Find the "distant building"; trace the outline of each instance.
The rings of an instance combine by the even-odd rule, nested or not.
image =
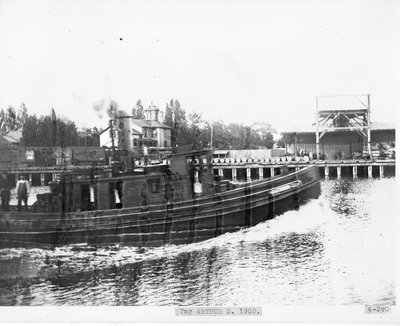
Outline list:
[[[287,153],[301,156],[305,154],[321,159],[336,160],[336,159],[367,158],[394,157],[395,149],[395,128],[394,124],[389,124],[375,123],[371,122],[370,94],[357,94],[359,95],[319,96],[316,97],[316,119],[314,124],[310,126],[293,128],[285,131],[283,133]]]
[[[171,148],[171,127],[163,123],[163,118],[160,114],[160,110],[155,106],[151,105],[145,112],[146,118],[145,120],[133,119],[131,120],[131,124],[132,130],[134,137],[134,146],[140,146],[140,143],[149,147],[166,148]]]
[[[171,147],[171,127],[163,123],[163,118],[159,109],[152,104],[145,112],[146,119],[135,119],[131,116],[120,116],[113,122],[113,128],[115,131],[114,139],[116,148],[125,149],[133,152],[136,150],[140,151],[144,146],[161,150],[169,150]],[[100,146],[107,147],[112,147],[112,141],[110,131],[110,126],[100,134]]]
[[[320,152],[324,158],[331,160],[343,158],[351,158],[362,154],[366,149],[366,143],[364,137],[356,132],[349,130],[337,130],[333,131],[328,131],[320,141]],[[309,126],[295,127],[285,130],[282,134],[286,145],[285,148],[287,153],[296,155],[302,150],[308,153],[316,154],[316,125]],[[380,146],[390,147],[394,147],[395,141],[395,124],[373,123],[371,122],[370,126],[371,142],[372,149],[376,149]]]
[[[259,149],[237,150],[214,150],[212,154],[213,158],[220,159],[258,159],[260,160],[265,159],[269,159],[275,157],[280,157],[285,155],[285,149],[276,148],[274,149]]]

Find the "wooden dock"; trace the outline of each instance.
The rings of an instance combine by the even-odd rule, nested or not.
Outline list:
[[[213,165],[214,174],[233,181],[246,181],[262,179],[281,174],[282,170],[295,171],[310,165],[315,165],[319,167],[321,176],[327,178],[340,178],[343,176],[347,177],[360,178],[365,177],[372,178],[395,177],[395,160],[391,159],[367,161],[365,160],[339,160],[335,161],[319,160],[309,161],[302,159],[275,158],[262,160],[258,159],[242,158],[238,159],[226,158],[214,158],[212,163]],[[56,180],[59,175],[66,171],[75,170],[89,171],[94,168],[105,168],[105,166],[53,166],[49,167],[29,167],[9,168],[5,171],[17,182],[21,174],[25,175],[33,186],[46,185],[50,182]],[[136,162],[137,167],[143,166],[144,162]],[[168,159],[163,161],[168,164]]]
[[[239,159],[232,159],[228,158],[222,159],[213,158],[213,164],[214,174],[220,176],[225,179],[230,179],[234,181],[247,181],[269,177],[280,174],[283,170],[294,171],[306,166],[313,165],[319,167],[321,176],[327,178],[340,178],[343,176],[356,178],[361,177],[365,177],[372,178],[377,177],[382,178],[386,176],[391,177],[395,177],[395,160],[391,159],[367,161],[368,160],[338,160],[334,161],[318,160],[290,159],[283,157],[263,160],[243,158]]]

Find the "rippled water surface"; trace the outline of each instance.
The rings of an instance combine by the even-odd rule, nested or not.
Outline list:
[[[393,246],[395,239],[393,202],[395,202],[395,179],[369,180],[342,180],[322,181],[322,197],[304,206],[298,211],[288,212],[277,218],[248,229],[196,244],[142,249],[126,247],[96,248],[83,246],[63,247],[52,250],[32,249],[0,249],[0,305],[211,305],[326,304],[395,303],[395,252]]]

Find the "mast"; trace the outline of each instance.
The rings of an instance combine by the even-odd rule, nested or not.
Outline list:
[[[112,162],[114,162],[116,158],[115,157],[115,148],[114,137],[115,133],[113,129],[113,123],[114,119],[110,119],[109,124],[110,130],[110,134],[112,145]]]
[[[213,124],[211,124],[211,142],[210,147],[211,145],[211,149],[212,151],[213,143]]]

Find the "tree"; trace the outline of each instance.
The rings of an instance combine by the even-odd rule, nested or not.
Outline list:
[[[132,109],[132,114],[131,114],[134,119],[145,119],[144,109],[142,103],[140,99],[136,102],[135,108],[134,106]]]
[[[8,130],[14,130],[17,126],[18,124],[16,110],[11,106],[9,106],[6,112],[7,121],[8,125]]]
[[[203,130],[204,124],[204,122],[201,114],[194,112],[192,112],[188,114],[187,128],[186,131],[186,136],[185,138],[187,143],[192,143],[195,148],[200,148],[204,147],[207,142],[203,139],[202,134],[204,134]]]
[[[40,127],[39,120],[36,115],[29,115],[26,120],[25,123],[22,133],[21,143],[26,146],[31,145],[31,144],[35,146],[35,145],[39,146],[38,143],[38,131]],[[49,139],[49,135],[45,138],[45,140]]]
[[[77,128],[74,122],[67,119],[62,119],[58,118],[54,121],[51,115],[41,116],[38,118],[34,115],[28,115],[26,119],[22,133],[21,143],[25,146],[79,146],[79,138]],[[53,130],[55,128],[54,132],[49,138],[49,130]]]
[[[82,128],[82,129],[78,131],[79,141],[79,145],[82,146],[100,146],[100,134],[99,130],[95,127],[91,128]]]
[[[168,125],[172,128],[171,141],[174,145],[185,145],[191,143],[191,139],[186,139],[190,133],[188,129],[188,122],[186,118],[186,112],[181,106],[178,100],[171,99],[169,103],[166,103],[166,107],[165,122]]]
[[[164,119],[164,123],[168,125],[172,128],[174,127],[173,118],[173,104],[172,106],[167,103],[166,104],[165,115]]]
[[[236,123],[225,124],[221,121],[210,122],[204,120],[201,114],[194,112],[187,113],[177,99],[171,99],[166,105],[164,123],[172,128],[171,139],[173,146],[179,146],[192,144],[198,148],[207,147],[211,140],[211,129],[213,134],[213,147],[219,149],[237,149],[272,148],[275,142],[276,131],[271,125],[264,122],[257,122],[249,126]],[[51,114],[43,116],[29,115],[26,107],[23,102],[17,112],[12,106],[0,110],[0,132],[4,133],[10,130],[14,130],[22,125],[23,129],[21,143],[26,146],[99,146],[99,130],[95,127],[78,130],[74,122],[67,119],[57,118],[53,109]],[[120,110],[116,101],[101,101],[94,103],[94,109],[98,112],[105,112],[113,119],[121,115],[128,115],[124,111]],[[137,119],[145,119],[144,110],[140,98],[132,110],[132,116]]]
[[[24,125],[26,120],[28,116],[28,114],[27,109],[25,103],[21,103],[19,110],[18,109],[17,119],[20,125]]]
[[[286,145],[283,135],[280,135],[280,136],[276,143],[277,147],[281,148],[285,148]]]
[[[4,109],[1,109],[0,112],[0,133],[2,134],[6,132],[7,131],[7,127],[6,116]]]
[[[238,123],[232,123],[226,126],[222,121],[218,121],[211,123],[203,120],[202,115],[195,112],[187,114],[178,100],[171,99],[166,105],[165,118],[165,123],[172,128],[172,143],[179,146],[182,145],[192,144],[204,147],[211,141],[211,126],[213,131],[213,147],[220,149],[240,149],[265,148],[272,148],[274,144],[274,135],[277,131],[269,125],[263,122],[258,122],[250,126],[246,126]]]
[[[1,133],[5,133],[9,131],[14,130],[21,126],[22,122],[22,117],[16,111],[14,107],[10,106],[9,106],[5,112],[2,108],[0,114],[0,129]]]
[[[270,149],[272,148],[275,142],[275,135],[277,135],[277,133],[276,129],[271,126],[270,124],[263,122],[257,122],[252,125],[252,127],[259,136],[259,139],[258,139],[256,144],[263,147]]]
[[[212,123],[213,137],[212,141],[213,145],[213,148],[220,149],[225,149],[230,148],[230,143],[231,139],[230,138],[230,134],[228,129],[224,124],[222,121],[216,121]]]

